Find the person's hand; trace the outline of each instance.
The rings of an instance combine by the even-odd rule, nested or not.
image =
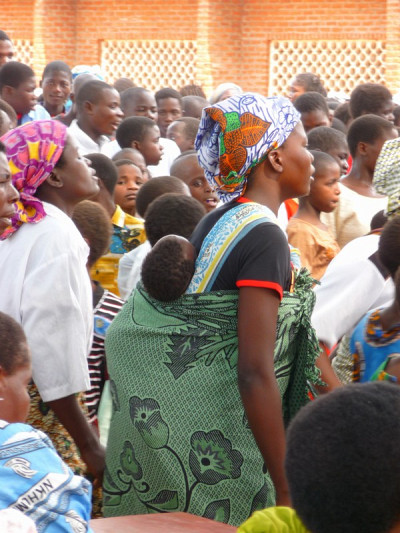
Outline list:
[[[81,456],[87,467],[89,472],[93,477],[93,484],[95,489],[102,484],[104,470],[105,468],[105,448],[99,443],[95,446],[88,447],[80,450]]]

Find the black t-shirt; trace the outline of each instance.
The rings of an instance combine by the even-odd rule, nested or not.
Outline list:
[[[283,290],[289,290],[291,278],[290,254],[286,236],[277,224],[273,222],[262,222],[251,229],[247,235],[236,244],[227,258],[213,284],[210,290],[233,290],[244,286],[261,287],[272,289],[277,291],[282,299]],[[203,218],[195,229],[190,239],[199,254],[204,239],[218,220],[229,210],[241,203],[247,202],[244,197],[239,200],[228,203],[213,211]]]

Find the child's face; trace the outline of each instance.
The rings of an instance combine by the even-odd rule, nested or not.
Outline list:
[[[330,127],[331,125],[329,117],[323,110],[316,109],[316,110],[301,113],[301,120],[303,124],[305,132],[308,133],[312,129],[319,126],[323,126]]]
[[[158,124],[160,131],[162,137],[166,137],[167,128],[172,122],[176,120],[182,116],[182,111],[180,103],[177,98],[165,98],[158,101]]]
[[[349,167],[348,161],[349,155],[348,147],[345,145],[341,147],[340,146],[332,148],[326,152],[336,160],[340,167],[341,175],[346,175],[348,171]]]
[[[310,190],[309,201],[312,206],[320,212],[330,213],[337,207],[340,193],[339,183],[340,179],[340,168],[338,163],[332,162],[324,165],[316,172],[314,174],[314,179],[311,183]]]
[[[2,368],[0,371],[0,376],[1,396],[5,399],[1,402],[0,411],[0,415],[3,420],[12,423],[25,422],[29,412],[30,400],[29,394],[27,388],[30,382],[32,374],[32,370],[30,360],[25,364],[20,366],[11,374],[6,374]],[[19,349],[29,350],[25,345]]]
[[[177,122],[175,121],[168,126],[167,131],[167,138],[174,141],[178,146],[182,152],[194,149],[194,139],[188,139],[184,134],[185,125],[181,122]]]
[[[130,213],[134,212],[136,201],[136,195],[142,184],[146,181],[143,177],[142,173],[138,167],[134,165],[126,164],[118,167],[118,178],[114,193],[114,197],[115,203],[119,205],[124,211]]]
[[[160,161],[162,156],[163,150],[160,144],[160,132],[159,127],[155,125],[146,132],[142,141],[136,141],[135,146],[142,154],[145,160],[147,166],[150,165],[157,165]]]
[[[19,194],[13,185],[12,186],[11,175],[7,159],[4,153],[0,153],[0,234],[4,231],[6,227],[10,225],[11,219],[15,213],[16,209],[14,203],[19,199]]]
[[[61,71],[52,71],[42,81],[42,86],[44,103],[53,106],[63,106],[67,100],[71,91],[71,81],[68,73]]]
[[[98,103],[91,103],[90,110],[91,120],[92,126],[99,135],[113,135],[121,122],[124,116],[120,106],[120,97],[118,92],[114,89],[105,89],[102,91]]]
[[[36,87],[36,82],[35,77],[30,77],[16,88],[10,88],[9,95],[7,98],[8,103],[14,108],[17,114],[25,115],[35,108],[37,103],[37,99],[34,92]]]
[[[217,206],[219,199],[217,195],[204,176],[204,171],[200,166],[197,160],[197,156],[195,156],[187,159],[185,171],[185,175],[183,180],[188,186],[192,197],[199,201],[206,209],[207,212],[214,210]]]
[[[393,129],[388,131],[384,132],[383,136],[377,139],[372,143],[359,143],[358,147],[358,151],[361,150],[364,157],[364,163],[367,169],[371,172],[373,172],[375,168],[376,162],[384,143],[388,140],[392,140],[398,138],[398,131],[394,126]]]
[[[288,89],[288,97],[293,103],[300,95],[305,93],[305,89],[302,85],[298,84],[296,77],[291,83]]]
[[[146,91],[138,95],[125,106],[125,117],[136,116],[143,116],[147,117],[156,122],[158,117],[157,106],[156,101],[154,95],[150,92]]]

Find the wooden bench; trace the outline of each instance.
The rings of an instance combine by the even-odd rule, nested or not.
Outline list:
[[[174,513],[161,513],[142,515],[133,515],[109,518],[97,519],[91,520],[90,525],[95,533],[182,533],[186,532],[195,533],[235,533],[236,527],[224,524],[204,518],[186,513],[180,512]]]

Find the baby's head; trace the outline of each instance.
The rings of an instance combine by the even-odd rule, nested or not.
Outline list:
[[[312,129],[308,134],[308,150],[319,150],[330,155],[339,163],[341,170],[341,174],[347,174],[349,166],[348,164],[349,152],[346,136],[343,132],[337,130],[331,127],[324,126],[320,126]]]
[[[144,287],[150,296],[158,300],[166,302],[172,301],[177,299],[184,294],[191,281],[194,272],[195,262],[195,248],[186,238],[175,235],[167,235],[159,240],[154,246],[143,262],[142,269],[142,280]]]
[[[297,98],[294,103],[295,108],[301,113],[301,119],[306,133],[318,126],[325,126],[329,127],[331,124],[329,110],[326,100],[320,93],[314,92],[306,92]]]
[[[395,384],[376,382],[375,383],[355,384],[340,388],[312,402],[301,410],[290,425],[287,436],[286,470],[293,507],[308,530],[314,533],[378,533],[399,531],[400,519],[400,413],[400,388]]]

